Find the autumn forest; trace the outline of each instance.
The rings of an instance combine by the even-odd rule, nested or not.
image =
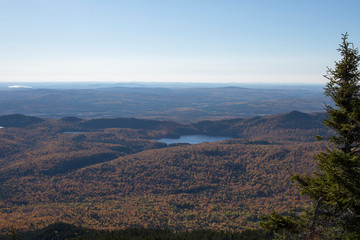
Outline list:
[[[327,142],[314,140],[315,135],[328,136],[332,133],[320,123],[327,117],[322,113],[305,113],[295,111],[288,113],[268,116],[214,121],[206,121],[184,124],[174,122],[128,118],[86,119],[67,117],[59,119],[47,119],[16,114],[0,117],[0,174],[0,230],[6,234],[13,228],[20,230],[34,230],[59,222],[72,224],[93,229],[114,230],[143,227],[176,231],[189,231],[197,229],[208,229],[235,232],[256,228],[261,217],[275,210],[281,212],[291,208],[298,209],[307,204],[308,198],[299,196],[298,189],[289,182],[289,177],[297,173],[313,173],[316,169],[312,156],[326,146]],[[157,140],[165,137],[172,138],[194,134],[215,136],[228,136],[228,140],[190,145],[185,143],[168,145]]]

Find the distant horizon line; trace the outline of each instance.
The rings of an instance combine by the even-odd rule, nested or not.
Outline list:
[[[317,83],[319,82],[314,83],[304,82],[306,83],[300,82],[197,82],[191,81],[187,82],[183,81],[51,81],[47,82],[43,81],[1,81],[0,83],[1,85],[10,84],[14,85],[33,84],[217,84],[231,84],[240,85],[244,84],[247,85],[251,84],[258,85],[324,85],[327,83]]]

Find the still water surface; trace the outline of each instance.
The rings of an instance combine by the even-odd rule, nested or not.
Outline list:
[[[164,138],[157,141],[165,143],[167,144],[182,143],[197,144],[205,142],[213,142],[220,141],[224,140],[231,139],[230,137],[224,137],[200,135],[184,135],[177,139],[165,138]]]

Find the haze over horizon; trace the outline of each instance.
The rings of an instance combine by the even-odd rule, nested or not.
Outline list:
[[[277,1],[244,1],[228,0],[224,1],[204,0],[191,1],[187,0],[179,1],[153,0],[119,1],[111,0],[103,1],[85,0],[73,1],[19,0],[15,1],[3,0],[0,4],[0,29],[2,33],[0,40],[0,82],[187,82],[278,83],[310,83],[323,84],[327,81],[323,76],[326,71],[326,66],[333,67],[335,61],[340,58],[336,50],[340,42],[342,33],[349,32],[349,41],[354,43],[356,47],[360,47],[359,13],[360,2],[354,0],[330,1],[326,0],[293,2],[281,0]]]

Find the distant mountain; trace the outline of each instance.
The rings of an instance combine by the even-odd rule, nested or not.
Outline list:
[[[322,122],[327,117],[325,113],[314,113],[308,114],[297,111],[293,111],[289,113],[249,118],[242,118],[218,121],[203,121],[190,125],[200,133],[217,136],[228,136],[238,138],[257,138],[271,140],[293,140],[297,139],[303,141],[307,138],[308,140],[312,140],[314,135],[320,135],[325,136],[329,135],[329,131]]]
[[[30,116],[26,116],[19,114],[12,114],[14,115],[10,115],[0,116],[0,126],[5,127],[17,127],[21,128],[30,126],[44,121],[43,119],[36,117]]]
[[[0,116],[0,126],[23,128],[38,126],[49,127],[60,132],[87,132],[115,128],[140,130],[149,138],[177,138],[183,135],[192,135],[197,134],[213,136],[220,136],[238,138],[268,140],[286,140],[313,141],[315,135],[327,136],[331,133],[322,122],[327,117],[325,113],[313,113],[309,114],[297,111],[293,111],[288,113],[267,116],[248,118],[239,118],[227,120],[213,121],[202,121],[191,124],[183,124],[171,121],[161,121],[145,119],[127,118],[107,118],[85,119],[74,117],[67,117],[55,120],[49,120],[17,114],[13,115]]]
[[[79,124],[79,126],[88,129],[94,129],[117,128],[124,128],[141,129],[145,130],[158,129],[165,126],[169,126],[177,127],[181,126],[181,124],[173,122],[163,121],[149,120],[145,119],[125,118],[115,118],[111,119],[99,118],[98,119],[86,120]]]
[[[251,88],[244,88],[233,86],[228,87],[206,88],[202,87],[192,88],[168,88],[124,87],[77,89],[18,89],[0,90],[0,113],[5,114],[17,113],[27,115],[50,118],[61,118],[72,116],[85,119],[104,118],[135,118],[161,120],[168,120],[185,123],[192,123],[202,120],[216,120],[277,114],[296,110],[304,112],[315,112],[324,110],[324,103],[331,104],[323,95],[321,91],[308,88],[281,88],[277,89]]]
[[[325,113],[315,113],[309,114],[298,111],[293,111],[289,113],[276,115],[265,117],[267,124],[272,125],[272,128],[277,128],[277,129],[281,128],[286,129],[305,129],[320,128],[324,128],[322,121],[326,119],[326,117],[327,117]]]
[[[148,119],[124,118],[107,118],[85,119],[74,117],[67,117],[56,120],[45,120],[40,118],[21,115],[20,114],[0,116],[0,126],[7,127],[14,127],[23,128],[31,126],[42,126],[47,127],[51,126],[61,132],[77,132],[82,131],[89,132],[99,130],[114,128],[125,128],[146,131],[158,131],[150,134],[149,137],[156,138],[170,137],[171,138],[177,138],[182,135],[203,134],[201,135],[219,136],[239,138],[257,138],[269,140],[286,140],[285,138],[293,140],[297,139],[303,141],[307,138],[313,140],[313,135],[320,135],[325,136],[329,135],[329,131],[322,122],[327,117],[325,113],[312,113],[310,114],[297,111],[293,111],[288,113],[267,116],[248,118],[239,118],[227,120],[213,121],[202,121],[191,124],[183,124],[171,121],[160,121]]]
[[[83,119],[75,117],[70,117],[72,116],[68,117],[61,118],[61,120],[67,122],[74,123],[78,122],[83,121]]]

